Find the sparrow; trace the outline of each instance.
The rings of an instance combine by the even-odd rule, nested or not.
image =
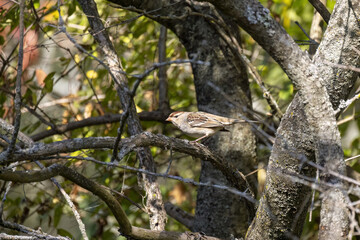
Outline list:
[[[166,120],[171,122],[178,128],[187,135],[198,138],[192,142],[197,142],[205,138],[209,137],[213,135],[219,131],[229,131],[224,127],[232,125],[236,123],[244,123],[246,120],[241,120],[230,118],[220,116],[204,112],[198,111],[200,112],[189,112],[177,111],[170,114]]]

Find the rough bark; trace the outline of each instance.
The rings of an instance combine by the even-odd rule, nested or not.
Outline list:
[[[198,105],[199,110],[226,116],[237,117],[239,113],[247,115],[246,109],[252,108],[246,68],[234,51],[234,46],[229,45],[218,31],[222,29],[226,34],[233,34],[235,40],[238,36],[239,29],[229,18],[221,17],[211,5],[193,2],[189,5],[184,0],[172,4],[168,1],[129,1],[111,0],[124,7],[132,6],[134,11],[146,11],[146,15],[169,28],[175,33],[186,48],[189,58],[210,62],[210,66],[192,64]],[[195,220],[192,230],[205,232],[206,234],[221,237],[228,237],[232,234],[237,237],[243,236],[247,230],[249,221],[252,217],[248,210],[253,210],[246,202],[233,195],[226,192],[205,187],[200,187],[198,193]],[[223,156],[238,169],[245,174],[253,170],[255,163],[255,138],[248,124],[236,125],[230,133],[219,134],[207,142],[212,148]],[[202,161],[202,170],[200,180],[204,182],[213,182],[229,184],[223,175],[211,165]],[[218,87],[231,101],[226,100],[223,95],[214,89],[209,83]],[[217,26],[212,19],[216,19],[225,25],[227,29]],[[153,13],[153,9],[159,9]]]
[[[244,193],[243,189],[246,183],[243,177],[235,167],[224,158],[210,151],[208,147],[200,144],[194,144],[187,140],[167,137],[163,135],[157,135],[147,132],[141,132],[143,133],[128,138],[122,139],[119,146],[119,159],[123,159],[129,153],[143,147],[156,146],[165,149],[171,149],[175,151],[181,152],[202,160],[211,162],[214,167],[220,170],[235,189],[236,194],[248,199],[250,202],[254,203],[257,201],[248,193]],[[64,153],[68,153],[80,150],[89,149],[97,149],[112,148],[116,139],[112,137],[90,137],[88,138],[78,138],[59,141],[47,144],[35,144],[31,147],[15,153],[13,159],[6,159],[3,164],[13,163],[18,161],[27,160],[35,161],[38,159],[51,159],[57,154]],[[146,173],[151,176],[157,176],[155,172],[149,170],[139,171],[137,172]],[[91,159],[88,160],[100,163],[102,162]],[[225,187],[223,189],[229,190],[229,188]],[[207,182],[205,185],[209,185]]]
[[[323,57],[313,64],[304,53],[300,51],[293,41],[277,23],[270,18],[268,11],[255,1],[223,1],[221,3],[213,1],[214,5],[220,9],[226,14],[231,15],[236,19],[237,23],[250,33],[255,40],[276,60],[299,89],[300,94],[295,98],[284,117],[279,128],[268,168],[268,175],[265,194],[262,198],[256,217],[247,235],[248,239],[280,239],[289,237],[293,235],[299,236],[301,232],[306,213],[309,190],[291,181],[285,176],[286,171],[313,176],[313,172],[299,160],[315,161],[315,154],[320,163],[333,170],[343,173],[342,151],[340,147],[339,136],[335,123],[334,114],[328,103],[328,97],[336,108],[341,99],[346,97],[358,74],[347,70],[340,70],[324,64]],[[334,62],[344,61],[348,64],[358,65],[358,57],[349,51],[351,42],[356,47],[360,46],[356,32],[358,32],[355,15],[349,11],[346,1],[342,1],[334,12],[336,16],[328,28],[330,32],[340,31],[339,35],[323,42],[318,51],[318,55],[326,55],[328,60]],[[325,180],[334,183],[342,184],[336,179],[329,176]],[[329,49],[329,41],[334,41],[342,43]],[[328,88],[329,97],[324,90],[324,84]],[[347,77],[339,79],[339,75]],[[344,9],[344,13],[339,9]]]
[[[128,111],[129,113],[127,121],[130,135],[138,134],[142,132],[142,128],[136,110],[132,97],[129,90],[128,81],[126,77],[122,72],[123,72],[120,60],[111,42],[98,13],[95,1],[88,1],[78,0],[78,1],[87,17],[92,31],[92,35],[99,44],[109,69],[108,69],[113,78],[124,112]],[[150,227],[153,230],[164,230],[167,219],[166,213],[165,211],[161,193],[155,177],[143,174],[142,176],[143,186],[147,196],[146,202],[146,206],[149,213]],[[150,171],[154,172],[157,170],[149,148],[139,148],[137,152],[137,156],[142,167]]]
[[[310,35],[311,40],[313,40],[317,43],[320,43],[323,33],[322,29],[323,19],[318,11],[314,10],[314,15],[312,20],[312,24],[310,30],[309,37]],[[311,56],[314,55],[317,49],[318,45],[314,44],[310,44],[312,45],[309,45],[309,51],[308,51]],[[321,0],[320,2],[325,5],[326,5],[326,0]]]
[[[176,33],[186,48],[189,56],[195,56],[200,60],[209,61],[212,66],[193,65],[194,83],[195,83],[197,100],[199,110],[226,116],[237,117],[239,113],[247,116],[246,109],[251,107],[251,100],[246,69],[233,52],[231,46],[221,38],[215,27],[202,17],[194,17],[186,20],[190,24]],[[220,237],[230,237],[230,233],[237,237],[243,236],[248,227],[248,221],[253,217],[247,210],[246,202],[240,201],[238,197],[221,190],[201,186],[198,190],[196,211],[193,230]],[[255,138],[249,125],[236,125],[230,133],[219,134],[208,140],[207,144],[245,174],[251,172],[255,165]],[[229,184],[221,173],[209,163],[202,161],[201,182],[218,182],[224,184]],[[220,88],[233,102],[226,101],[223,95],[213,89],[208,83],[209,82]],[[196,10],[205,15],[211,13],[196,5]],[[238,29],[229,27],[234,33],[238,33]],[[191,38],[195,40],[189,42]],[[232,25],[228,22],[228,26]]]
[[[329,27],[313,61],[303,52],[299,48],[290,36],[269,16],[269,11],[256,1],[209,1],[224,15],[231,16],[234,21],[248,32],[281,66],[300,92],[295,98],[284,117],[279,129],[271,157],[268,172],[265,194],[261,201],[256,218],[248,233],[248,239],[273,239],[286,238],[293,235],[300,236],[308,204],[310,190],[286,177],[285,173],[290,172],[314,177],[314,171],[299,160],[315,161],[315,155],[321,164],[337,172],[343,173],[344,167],[339,139],[339,135],[335,122],[334,112],[332,108],[336,109],[342,99],[346,98],[358,74],[348,70],[338,69],[334,66],[325,64],[324,59],[336,63],[358,65],[358,56],[351,51],[351,45],[357,48],[359,47],[359,26],[355,16],[359,15],[358,4],[351,1],[340,1],[334,11]],[[339,180],[330,176],[323,176],[327,182],[341,184]],[[152,1],[157,8],[165,6],[157,1]],[[139,2],[125,1],[130,4],[141,7]],[[164,22],[171,28],[172,21]],[[184,19],[188,20],[188,16],[179,14]],[[195,37],[188,40],[199,41]],[[197,100],[202,101],[200,93]],[[330,98],[332,106],[328,103]],[[189,33],[194,37],[194,32]],[[207,46],[207,41],[202,44]],[[331,196],[333,191],[328,191]],[[330,33],[334,36],[326,36]]]
[[[330,189],[324,193],[321,209],[321,223],[319,227],[319,240],[331,240],[348,239],[349,226],[348,211],[343,209],[347,209],[346,202],[344,193],[338,189],[334,190]],[[339,206],[339,204],[344,204],[344,206]]]
[[[163,67],[160,67],[158,72],[159,84],[159,110],[164,111],[162,112],[167,112],[171,111],[170,104],[169,106],[168,89],[168,81],[166,73],[167,67],[165,66],[161,66]],[[158,47],[158,55],[159,63],[167,61],[166,60],[166,49],[167,31],[166,27],[162,26],[160,28],[160,33]]]
[[[149,230],[132,226],[129,221],[118,200],[107,190],[102,186],[80,174],[72,169],[60,164],[54,164],[41,170],[27,171],[20,171],[4,170],[0,171],[0,179],[20,183],[32,183],[46,180],[56,176],[61,176],[88,190],[105,202],[118,222],[120,228],[119,230],[120,234],[128,239],[157,240],[186,240],[195,238],[197,239],[204,237],[209,240],[221,240],[210,236],[204,236],[200,233],[195,233],[185,232],[185,233],[166,231]],[[47,234],[43,235],[37,234],[30,229],[15,223],[4,221],[0,218],[0,226],[22,232],[42,239],[55,239]],[[64,239],[60,237],[56,237],[56,239]]]

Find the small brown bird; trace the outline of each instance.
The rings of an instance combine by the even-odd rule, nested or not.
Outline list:
[[[166,120],[171,122],[178,128],[183,132],[190,136],[198,138],[193,142],[197,142],[204,138],[209,137],[213,135],[219,131],[227,131],[224,127],[232,125],[236,123],[244,123],[246,120],[241,120],[224,117],[204,112],[198,111],[200,112],[186,112],[178,111],[170,114]]]

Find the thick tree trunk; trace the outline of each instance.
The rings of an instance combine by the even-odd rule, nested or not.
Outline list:
[[[261,200],[256,217],[247,235],[247,239],[273,239],[290,238],[295,235],[299,237],[301,233],[310,197],[310,189],[297,182],[295,177],[300,175],[314,177],[314,170],[311,170],[307,164],[300,160],[315,161],[315,143],[305,115],[303,99],[297,94],[283,118],[277,133],[277,138],[270,159],[265,193]],[[314,62],[317,67],[317,75],[322,77],[327,88],[328,94],[334,109],[338,108],[341,99],[346,99],[358,75],[356,72],[335,67],[324,63],[325,58],[329,62],[355,66],[359,64],[359,56],[351,48],[360,48],[360,41],[356,33],[360,30],[356,18],[359,13],[359,4],[351,6],[351,2],[341,0],[333,12],[331,27],[327,28],[324,38],[314,58]],[[330,169],[338,170],[335,164],[329,164]],[[328,230],[341,226],[332,224]],[[270,53],[276,55],[276,50],[269,49]],[[328,213],[331,217],[331,211],[322,211],[322,214]],[[341,201],[339,194],[333,194],[330,190],[329,194],[338,196]],[[263,33],[257,32],[261,39]],[[327,219],[331,222],[331,218],[323,217]],[[347,214],[341,211],[344,217]],[[254,27],[250,30],[256,32]]]
[[[239,118],[238,114],[247,115],[246,109],[251,109],[251,101],[248,80],[245,67],[232,51],[231,47],[222,39],[220,35],[211,24],[202,18],[188,19],[189,25],[177,34],[184,44],[190,57],[195,56],[201,60],[210,62],[212,66],[193,65],[198,106],[199,110],[232,117]],[[253,217],[247,210],[247,203],[237,196],[222,190],[202,186],[198,190],[196,210],[193,231],[202,231],[209,235],[227,238],[232,234],[236,237],[243,236],[247,230],[249,221]],[[251,172],[256,164],[255,138],[248,124],[237,124],[230,133],[221,133],[206,141],[210,148],[219,153],[245,174]],[[203,161],[200,182],[212,182],[228,185],[224,176],[210,164]],[[192,33],[192,37],[199,40],[195,41],[187,41],[189,33]],[[221,92],[214,89],[210,84],[215,85]],[[238,34],[238,28],[234,27],[233,31]],[[229,102],[226,97],[230,98],[234,102]]]
[[[153,15],[148,16],[172,30],[179,38],[185,47],[190,58],[203,61],[210,62],[210,66],[193,64],[192,66],[199,110],[232,117],[239,118],[238,114],[247,115],[246,109],[251,109],[251,99],[246,68],[234,51],[235,47],[223,39],[218,30],[227,31],[210,20],[213,14],[217,14],[209,4],[195,3],[191,6],[184,2],[173,5],[166,1],[144,1],[140,4],[130,3],[136,8],[149,12],[154,9],[160,9]],[[191,230],[204,232],[204,234],[227,238],[232,234],[237,237],[244,236],[246,232],[254,210],[253,207],[239,197],[228,192],[208,187],[200,187],[198,191],[195,220]],[[230,133],[220,133],[206,142],[213,150],[225,157],[244,174],[248,173],[253,170],[256,162],[256,146],[255,137],[248,124],[237,124]],[[212,182],[220,184],[228,184],[224,176],[210,164],[203,162],[200,182]],[[239,29],[229,19],[222,22],[231,32],[238,39]],[[114,2],[125,7],[129,5],[129,1],[111,0]],[[174,16],[165,18],[161,16]]]
[[[224,16],[231,16],[233,21],[244,29],[275,59],[298,88],[300,93],[294,99],[284,116],[278,131],[276,140],[270,160],[265,193],[261,200],[256,217],[246,237],[250,239],[280,239],[300,236],[310,197],[310,190],[297,180],[299,176],[307,176],[314,177],[314,171],[304,162],[308,161],[315,162],[315,154],[319,163],[342,174],[344,166],[338,132],[335,121],[333,109],[338,107],[341,99],[345,99],[349,93],[358,75],[352,71],[335,67],[327,62],[355,65],[359,65],[359,57],[350,47],[360,48],[360,43],[358,35],[359,29],[357,18],[359,14],[359,4],[353,1],[339,1],[335,9],[324,38],[312,62],[308,56],[302,51],[288,34],[271,17],[268,10],[255,0],[243,1],[225,0],[221,1],[210,1]],[[188,6],[182,2],[176,4],[176,11],[169,10],[170,3],[166,1],[149,1],[147,9],[144,4],[136,6],[145,10],[158,9],[154,18],[174,31],[182,41],[190,56],[195,56],[199,59],[211,62],[213,67],[208,69],[204,66],[193,66],[199,109],[221,113],[226,110],[217,108],[217,101],[222,101],[220,92],[214,92],[205,82],[212,79],[214,85],[221,88],[227,95],[234,96],[221,80],[216,76],[224,76],[229,80],[236,75],[226,75],[227,71],[231,71],[231,66],[235,66],[241,72],[239,65],[235,63],[226,67],[215,64],[221,59],[217,53],[223,52],[225,61],[230,59],[225,49],[220,45],[211,45],[217,41],[216,34],[210,39],[205,38],[207,31],[205,23],[201,29],[196,26],[208,18],[210,24],[214,19],[214,7],[209,7],[210,15],[205,16],[201,9],[207,8],[206,4]],[[338,179],[328,175],[324,175],[323,180],[332,183],[343,184]],[[342,201],[341,196],[332,188],[327,195],[336,196]],[[328,229],[335,234],[339,233],[334,224],[330,224]],[[192,16],[194,8],[198,11],[196,15],[204,18]],[[200,51],[210,45],[215,48],[208,48],[208,52]],[[322,220],[325,225],[328,218],[324,216]],[[196,215],[201,216],[199,206]],[[330,198],[325,197],[324,206]],[[211,140],[209,144],[213,144],[218,140]],[[340,211],[343,216],[347,215],[344,211]],[[205,80],[199,76],[208,76]],[[217,225],[218,229],[225,225]],[[163,15],[172,17],[161,18]],[[193,25],[187,27],[188,22]],[[329,98],[332,104],[333,110],[329,102]],[[206,179],[204,174],[201,179]],[[323,210],[322,215],[327,213]],[[244,88],[239,88],[244,92]]]

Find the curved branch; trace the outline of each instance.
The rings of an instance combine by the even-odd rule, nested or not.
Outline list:
[[[309,0],[309,1],[311,4],[321,16],[328,25],[330,18],[331,14],[327,9],[326,7],[321,1],[317,0]]]
[[[210,162],[223,173],[232,185],[241,191],[245,190],[247,185],[241,173],[230,163],[221,157],[211,151],[205,146],[201,144],[194,144],[187,140],[178,139],[164,136],[165,135],[156,135],[148,132],[144,132],[130,138],[122,139],[119,146],[119,152],[118,156],[120,160],[126,155],[137,148],[141,147],[156,146],[165,149],[169,149],[188,154],[197,158]],[[13,159],[8,159],[1,164],[4,164],[26,159],[33,160],[57,154],[73,152],[83,149],[102,149],[106,148],[111,149],[116,138],[110,137],[90,137],[88,138],[78,138],[55,142],[48,144],[36,144],[32,147],[15,153]]]
[[[84,223],[81,220],[80,214],[78,212],[74,204],[71,200],[70,197],[61,186],[59,182],[54,178],[49,179],[53,182],[60,191],[63,196],[73,212],[75,218],[78,223],[80,231],[83,237],[83,239],[87,240],[88,238],[86,234],[85,227]],[[34,146],[34,141],[26,135],[20,131],[19,130],[18,137],[19,141],[23,143],[26,147],[30,147]],[[14,131],[14,127],[6,122],[0,118],[0,128],[6,132],[8,134],[13,132]],[[35,161],[35,162],[42,170],[44,167],[39,161]]]
[[[121,64],[121,61],[99,15],[95,1],[91,0],[77,0],[87,18],[91,29],[91,34],[99,45],[110,74],[112,75],[124,112],[124,114],[120,122],[120,127],[118,130],[118,135],[113,148],[114,152],[113,155],[116,155],[117,148],[121,135],[123,119],[128,125],[128,130],[131,135],[135,135],[141,133],[143,130],[138,117],[133,99],[134,94],[129,89],[127,76],[123,74],[123,68]],[[149,214],[151,230],[164,230],[167,218],[162,197],[156,178],[146,175],[142,175],[143,186],[147,194],[146,203]],[[154,171],[156,167],[149,148],[137,148],[137,154],[140,165],[147,170]],[[141,79],[138,79],[138,85]],[[137,89],[134,86],[134,91]]]
[[[240,172],[234,166],[224,159],[211,151],[205,146],[201,144],[194,144],[189,141],[165,136],[160,134],[156,135],[148,132],[144,132],[130,138],[122,139],[119,145],[119,149],[118,158],[121,159],[126,155],[140,147],[156,146],[165,149],[169,149],[188,154],[194,157],[210,162],[223,173],[232,185],[243,192],[246,188],[246,182]],[[37,144],[33,147],[14,154],[14,159],[5,161],[2,163],[8,163],[16,161],[28,159],[32,160],[42,158],[56,154],[72,152],[83,149],[101,149],[106,148],[111,149],[115,140],[113,137],[90,137],[88,138],[79,138],[60,141],[48,144]]]
[[[0,239],[40,239],[63,240],[67,240],[71,239],[67,237],[55,236],[44,233],[39,229],[40,230],[35,230],[25,226],[21,225],[20,224],[7,221],[4,221],[0,219],[0,226],[2,226],[5,228],[24,233],[30,235],[30,238],[25,238],[29,236],[20,236],[22,237],[16,236],[16,237],[12,235],[2,235],[5,233],[0,233]],[[5,238],[8,237],[10,238]],[[20,238],[15,238],[18,237]]]
[[[193,228],[193,224],[195,220],[194,216],[189,213],[185,211],[179,207],[169,202],[166,202],[165,205],[165,209],[168,215],[175,219],[186,227],[191,230]]]
[[[121,231],[125,234],[131,234],[131,225],[127,218],[126,214],[122,209],[120,204],[107,190],[103,189],[100,185],[93,181],[87,178],[75,171],[63,165],[55,164],[41,170],[29,171],[23,172],[25,171],[0,171],[0,179],[7,181],[10,181],[24,183],[38,182],[46,180],[56,176],[60,175],[70,180],[80,186],[90,191],[104,201],[108,206],[114,215],[118,222],[120,226]]]
[[[122,209],[120,204],[112,194],[111,194],[100,185],[75,171],[63,165],[55,164],[45,169],[33,171],[16,171],[14,172],[9,170],[5,171],[0,171],[0,179],[10,181],[24,183],[39,182],[59,175],[66,178],[85,189],[93,193],[105,202],[112,212],[120,225],[120,234],[131,238],[142,239],[173,240],[186,240],[193,236],[202,236],[202,233],[194,233],[188,232],[182,233],[178,232],[156,231],[135,227],[130,224],[125,213]],[[213,240],[221,240],[217,238],[206,236],[206,239]]]

